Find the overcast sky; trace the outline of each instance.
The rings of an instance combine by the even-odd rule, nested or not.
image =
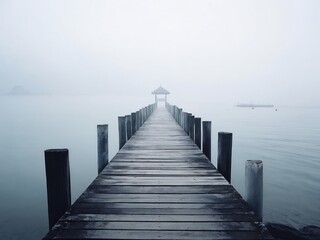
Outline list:
[[[57,0],[0,0],[0,93],[8,92],[14,85],[21,85],[32,92],[49,92],[55,94],[147,94],[161,84],[175,95],[186,96],[192,93],[195,97],[213,98],[231,102],[250,102],[305,105],[320,105],[320,0],[241,0],[236,1],[228,0],[197,0],[193,1],[183,0],[127,0],[101,0],[75,1]]]

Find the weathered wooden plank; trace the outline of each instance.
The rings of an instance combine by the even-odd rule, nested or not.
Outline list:
[[[248,205],[244,202],[238,201],[239,202],[231,203],[217,203],[211,204],[213,203],[207,204],[209,203],[110,203],[106,204],[102,203],[95,203],[97,206],[102,205],[100,206],[105,206],[111,208],[140,208],[138,209],[147,208],[151,208],[155,209],[157,208],[164,209],[162,208],[169,209],[177,209],[181,208],[196,209],[232,209],[247,208]],[[90,203],[86,203],[81,201],[81,199],[77,199],[76,204],[81,204],[85,205],[88,204],[92,204]],[[72,206],[77,208],[77,205]]]
[[[255,231],[159,231],[127,230],[69,230],[67,231],[62,230],[58,231],[54,231],[55,239],[77,239],[81,238],[92,239],[163,239],[170,240],[174,239],[179,240],[195,239],[199,240],[234,239],[262,239],[260,238],[268,239],[272,239],[265,234],[266,233]]]
[[[238,201],[238,199],[237,198],[229,197],[224,198],[218,197],[209,197],[197,196],[187,197],[181,196],[177,193],[176,196],[169,197],[165,197],[161,194],[157,195],[160,197],[146,196],[141,196],[137,195],[131,196],[123,196],[121,199],[121,196],[116,197],[108,195],[109,196],[104,196],[95,194],[94,196],[87,195],[83,196],[82,197],[81,201],[83,202],[104,203],[114,202],[133,203],[141,202],[142,203],[210,203],[234,203]]]
[[[150,193],[157,194],[161,194],[165,193],[170,194],[182,194],[180,193],[189,194],[199,194],[205,193],[209,194],[216,193],[236,193],[235,189],[231,185],[213,186],[157,186],[125,186],[103,185],[90,185],[86,192],[95,193],[139,193],[145,194]]]
[[[146,214],[151,215],[203,215],[212,214],[231,215],[238,214],[236,215],[249,214],[253,214],[253,212],[243,208],[239,209],[208,209],[204,208],[200,209],[176,208],[175,209],[165,208],[108,208],[107,204],[91,203],[82,203],[77,205],[77,206],[72,208],[70,212],[73,214],[125,214],[142,215]]]
[[[99,221],[112,222],[124,221],[139,222],[240,222],[238,221],[247,222],[255,222],[258,218],[252,214],[234,215],[217,214],[213,215],[200,215],[202,214],[196,215],[194,214],[190,215],[150,215],[144,214],[140,215],[128,214],[130,215],[120,214],[72,214],[68,213],[61,217],[60,221],[92,221],[92,222],[96,221],[101,222]]]
[[[126,186],[134,185],[132,186],[138,185],[151,186],[156,185],[177,186],[184,186],[207,185],[209,184],[213,186],[216,185],[228,185],[228,182],[225,180],[217,180],[213,182],[210,183],[206,180],[202,181],[198,179],[176,182],[178,181],[162,180],[161,179],[157,180],[155,179],[154,181],[148,180],[150,181],[136,180],[127,181],[115,180],[94,180],[92,184],[95,185],[128,185]]]
[[[247,222],[58,222],[62,229],[80,229],[103,230],[153,230],[172,231],[174,230],[179,231],[221,231],[255,231],[259,227],[257,223]]]

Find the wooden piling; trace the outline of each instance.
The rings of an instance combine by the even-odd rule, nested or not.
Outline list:
[[[118,122],[119,138],[119,150],[123,147],[126,142],[126,124],[125,117],[119,116],[118,118]]]
[[[126,126],[127,134],[126,132],[127,137],[127,141],[131,138],[132,134],[132,124],[131,115],[127,115],[125,116],[126,118]]]
[[[136,111],[136,132],[140,127],[140,116],[139,111]]]
[[[197,146],[201,149],[201,118],[197,117],[193,120],[195,120],[195,142]]]
[[[183,123],[182,127],[186,133],[186,112],[184,112],[182,113],[182,117],[183,121],[182,119]]]
[[[218,135],[218,147],[217,166],[218,170],[225,178],[230,184],[231,182],[231,169],[232,149],[232,133],[223,132],[219,132]]]
[[[64,213],[70,208],[71,204],[71,198],[70,175],[69,158],[68,149],[50,149],[45,151],[45,162],[47,185],[47,195],[48,209],[49,225],[49,229],[51,229]]]
[[[203,142],[202,150],[205,155],[206,155],[209,160],[211,160],[211,121],[204,121],[202,122],[203,128],[203,135],[202,144]]]
[[[248,160],[246,161],[245,170],[245,182],[246,200],[251,209],[255,212],[260,221],[262,221],[263,217],[263,162],[260,160]]]
[[[98,174],[105,168],[108,163],[109,158],[108,157],[108,125],[97,125],[97,144],[98,162]]]
[[[194,142],[195,138],[195,120],[193,115],[189,115],[189,135],[190,137]]]
[[[136,130],[137,130],[136,127],[137,127],[136,124],[136,113],[134,112],[135,113],[131,113],[131,123],[132,127],[131,125],[132,135],[135,134]]]

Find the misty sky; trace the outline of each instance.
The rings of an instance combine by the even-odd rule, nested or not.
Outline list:
[[[72,1],[60,0],[0,0],[0,93],[6,93],[15,85],[21,85],[30,91],[38,93],[69,94],[148,94],[161,84],[175,95],[200,97],[233,103],[242,102],[307,105],[320,105],[320,0],[314,0],[209,0],[180,0],[130,0],[126,1],[118,0],[76,0]]]

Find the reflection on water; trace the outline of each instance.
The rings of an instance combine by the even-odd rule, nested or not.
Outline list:
[[[1,115],[0,124],[0,150],[1,154],[0,183],[0,239],[40,239],[47,231],[47,219],[46,194],[43,151],[48,148],[69,148],[71,169],[72,195],[73,202],[91,182],[97,174],[96,153],[96,124],[109,123],[109,140],[110,156],[114,155],[118,150],[117,116],[126,114],[152,102],[152,97],[144,99],[140,98],[76,97],[43,97],[1,97],[0,106]],[[245,159],[260,159],[264,161],[264,220],[290,224],[297,227],[309,224],[319,225],[320,219],[320,193],[319,189],[320,175],[318,171],[320,167],[320,129],[319,125],[320,115],[320,108],[284,108],[278,107],[278,111],[271,109],[252,109],[218,106],[210,106],[210,112],[207,106],[198,102],[187,103],[186,110],[198,115],[204,120],[211,120],[213,127],[212,151],[214,160],[217,147],[217,131],[224,131],[233,132],[234,138],[233,148],[232,183],[244,197],[244,173]]]

